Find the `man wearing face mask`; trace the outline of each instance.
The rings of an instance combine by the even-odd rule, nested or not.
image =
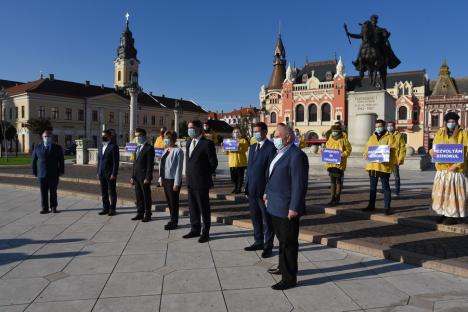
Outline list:
[[[400,165],[403,165],[406,153],[406,144],[404,139],[399,131],[395,129],[395,121],[391,121],[387,123],[387,130],[390,135],[393,136],[394,148],[396,156],[396,161],[395,165],[393,169],[393,173],[395,180],[395,196],[399,196],[401,184],[400,179],[400,174],[399,169]]]
[[[97,168],[97,176],[100,181],[103,209],[98,215],[105,215],[114,216],[116,213],[116,206],[117,198],[116,185],[119,166],[119,149],[117,145],[112,142],[112,133],[109,129],[102,132],[102,143],[99,147],[97,157],[98,161]]]
[[[440,216],[437,221],[446,225],[452,225],[457,224],[459,219],[468,216],[468,210],[466,202],[466,179],[465,175],[466,169],[466,161],[462,163],[447,163],[435,162],[437,172],[434,179],[432,194],[432,209]],[[467,133],[458,125],[459,115],[454,112],[449,112],[444,116],[445,126],[439,129],[434,138],[433,145],[438,144],[464,144],[464,158],[466,160],[468,156],[467,151],[468,140]],[[435,152],[431,149],[428,153],[433,157]]]
[[[145,129],[140,128],[135,129],[135,140],[137,144],[137,148],[135,154],[135,159],[133,165],[132,177],[130,183],[135,186],[135,190],[137,205],[137,215],[131,220],[142,220],[142,222],[150,222],[152,213],[151,210],[152,206],[151,189],[151,184],[153,177],[153,173],[155,153],[154,147],[147,142]]]
[[[254,243],[250,246],[243,248],[247,251],[263,250],[262,257],[267,258],[272,256],[273,241],[274,237],[272,221],[263,201],[263,195],[265,191],[266,181],[266,174],[269,164],[276,155],[276,149],[273,143],[266,138],[268,131],[267,125],[262,122],[258,122],[253,129],[253,136],[257,143],[250,146],[248,158],[248,162],[249,166],[247,167],[245,193],[248,197],[249,201],[250,215],[254,230]]]
[[[38,177],[41,193],[41,201],[42,209],[40,213],[43,214],[49,213],[49,207],[54,214],[58,212],[57,208],[58,204],[57,199],[57,188],[59,180],[59,176],[64,174],[64,158],[63,151],[61,146],[52,142],[52,129],[47,129],[42,134],[43,143],[37,144],[33,152],[32,159],[32,168],[34,176]],[[49,200],[49,193],[50,195],[50,203]]]
[[[188,192],[188,200],[191,228],[190,232],[182,237],[187,238],[199,237],[199,243],[204,243],[209,241],[209,233],[211,222],[211,213],[209,199],[209,190],[213,185],[212,175],[215,173],[218,163],[215,147],[212,141],[205,139],[203,135],[203,127],[201,121],[195,120],[188,124],[188,134],[191,139],[186,148],[186,177]],[[201,216],[203,220],[203,228],[202,230]]]
[[[381,181],[384,194],[384,207],[386,216],[393,213],[390,206],[391,202],[391,192],[389,182],[390,175],[396,163],[396,155],[394,146],[394,140],[393,136],[389,134],[385,127],[385,121],[378,119],[375,124],[375,132],[370,137],[364,149],[363,158],[367,160],[367,151],[369,146],[386,145],[390,146],[390,157],[389,162],[367,162],[366,169],[368,171],[370,182],[370,187],[369,202],[367,207],[363,211],[371,212],[375,210],[375,205],[378,180]]]
[[[267,173],[268,177],[264,196],[264,200],[267,211],[272,217],[274,232],[278,239],[279,243],[279,264],[277,268],[267,270],[270,274],[282,275],[281,281],[271,287],[276,290],[284,290],[296,286],[297,282],[298,262],[298,250],[299,220],[301,216],[305,214],[305,198],[308,186],[308,174],[309,168],[308,159],[305,153],[300,150],[294,143],[294,133],[292,129],[284,125],[279,125],[275,132],[274,144],[277,150],[276,155],[271,162],[268,167]]]

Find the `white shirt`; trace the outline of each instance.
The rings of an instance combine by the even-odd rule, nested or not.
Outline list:
[[[265,142],[266,141],[266,137],[265,139],[261,140],[263,141],[257,142],[258,146],[258,150],[260,150]]]
[[[106,149],[108,145],[108,142],[104,143],[103,142],[102,150],[102,154],[104,154]]]
[[[193,138],[190,144],[189,153],[189,157],[191,157],[192,153],[196,146],[198,142],[201,138],[203,135],[203,134],[197,137],[198,138]]]
[[[269,174],[270,176],[272,172],[275,165],[281,158],[285,153],[291,146],[293,143],[282,148],[281,150],[277,151],[277,153],[275,157],[270,164],[269,170]]]

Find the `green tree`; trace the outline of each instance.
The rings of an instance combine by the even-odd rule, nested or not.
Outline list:
[[[44,131],[48,129],[52,129],[52,125],[49,119],[41,118],[33,118],[28,120],[27,125],[28,129],[32,132],[40,136],[41,136]]]

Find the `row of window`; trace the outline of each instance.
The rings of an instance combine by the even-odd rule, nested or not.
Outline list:
[[[324,103],[321,107],[321,121],[322,121],[326,122],[331,121],[331,105],[327,103]],[[318,121],[318,109],[317,105],[313,104],[312,104],[308,106],[308,121],[310,122],[314,122]],[[298,105],[295,110],[296,122],[304,122],[305,118],[305,110],[303,105]]]
[[[14,108],[15,110],[15,117],[16,119],[20,118],[24,119],[25,117],[25,107],[23,106],[21,106],[21,118],[19,115],[19,108],[17,107]],[[9,113],[9,119],[12,120],[13,120],[13,108],[11,108],[10,106]]]

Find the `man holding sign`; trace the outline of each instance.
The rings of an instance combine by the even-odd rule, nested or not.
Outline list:
[[[339,204],[342,187],[342,178],[346,167],[347,157],[351,154],[352,149],[347,137],[343,135],[342,127],[335,125],[331,129],[331,133],[322,152],[322,162],[326,163],[326,168],[329,173],[331,186],[331,198],[328,204],[331,205],[335,205]]]
[[[465,217],[468,215],[466,199],[466,179],[465,174],[466,168],[465,164],[468,138],[465,131],[458,125],[459,115],[453,112],[449,112],[444,116],[445,127],[440,128],[436,134],[433,141],[433,147],[429,152],[436,167],[437,171],[434,180],[432,194],[432,208],[440,217],[437,222],[447,225],[452,225],[457,223],[457,219]]]
[[[388,133],[385,127],[386,123],[380,119],[375,122],[375,132],[370,137],[367,143],[363,156],[367,161],[366,169],[369,173],[370,187],[369,201],[368,206],[362,211],[371,211],[375,210],[375,204],[377,192],[377,187],[378,181],[380,178],[384,194],[384,202],[385,214],[388,215],[392,213],[390,205],[391,201],[391,192],[389,183],[389,179],[395,165],[396,157],[394,147],[394,140],[393,136]]]

